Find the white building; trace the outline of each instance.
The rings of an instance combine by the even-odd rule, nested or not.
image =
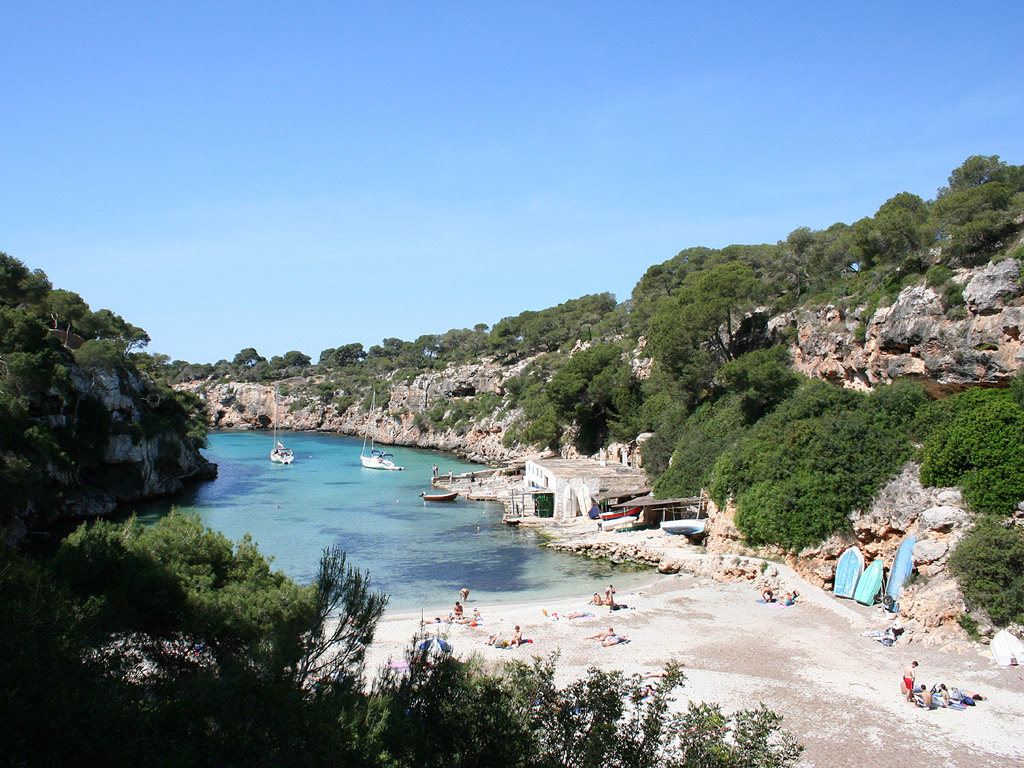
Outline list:
[[[588,514],[593,505],[595,495],[614,489],[625,489],[638,488],[646,485],[646,476],[643,470],[629,467],[619,463],[608,463],[587,459],[532,459],[526,461],[524,476],[525,492],[538,497],[550,492],[554,518],[570,518]],[[544,506],[542,499],[537,498],[538,511]]]

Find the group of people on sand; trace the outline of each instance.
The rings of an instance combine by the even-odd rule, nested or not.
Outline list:
[[[765,603],[773,603],[777,602],[788,607],[794,605],[800,594],[795,590],[784,592],[782,596],[777,599],[771,587],[765,587],[762,593],[762,597]]]
[[[969,706],[974,706],[977,701],[986,700],[985,696],[977,692],[954,688],[949,688],[943,683],[936,684],[929,689],[925,683],[917,684],[916,677],[917,661],[913,661],[904,668],[901,684],[901,691],[904,695],[907,702],[926,709],[934,709],[940,707],[952,707],[962,708]]]
[[[467,616],[465,603],[468,599],[469,590],[464,588],[459,593],[459,600],[455,601],[453,609],[449,613],[447,619],[436,617],[430,623],[444,623],[469,625],[475,627],[484,621],[478,607],[473,608],[472,617]],[[516,624],[511,639],[503,639],[497,634],[490,634],[486,644],[498,648],[516,648],[533,641],[523,638],[521,626]],[[585,638],[587,640],[597,640],[601,646],[606,647],[629,642],[629,637],[615,632],[614,628],[610,627],[607,630]],[[626,607],[614,601],[615,590],[613,585],[609,584],[603,596],[596,591],[589,604],[607,606],[613,610]],[[588,612],[575,612],[566,614],[566,618],[593,616]]]
[[[518,647],[529,641],[523,639],[520,625],[516,624],[514,630],[513,637],[509,640],[503,640],[496,634],[490,635],[486,644],[490,646],[501,648]]]
[[[603,597],[599,592],[595,592],[589,604],[591,605],[604,606],[608,607],[612,610],[616,610],[624,606],[616,603],[614,598],[615,592],[613,585],[609,584]]]

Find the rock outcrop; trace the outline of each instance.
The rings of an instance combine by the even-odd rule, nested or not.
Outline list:
[[[197,446],[181,430],[151,426],[160,420],[153,415],[161,408],[161,393],[145,378],[130,372],[113,372],[69,366],[72,394],[45,398],[54,410],[37,414],[33,417],[56,428],[75,423],[78,406],[66,405],[86,399],[101,406],[106,418],[92,412],[90,423],[103,425],[83,454],[74,463],[53,461],[40,468],[43,486],[59,501],[51,504],[30,502],[25,507],[0,509],[0,534],[8,543],[17,543],[29,529],[49,527],[64,521],[105,515],[113,512],[119,503],[147,499],[181,492],[186,482],[216,477],[217,467],[202,456]]]
[[[923,284],[905,288],[891,306],[879,308],[868,318],[866,306],[847,310],[833,304],[817,310],[796,311],[771,319],[769,329],[774,333],[790,333],[795,338],[790,347],[796,369],[808,375],[866,390],[907,376],[923,382],[935,394],[950,394],[976,384],[1000,385],[1024,367],[1024,348],[1021,333],[1024,328],[1024,308],[1021,304],[1020,262],[1012,258],[979,269],[961,272],[956,278],[967,286],[963,290],[965,306],[948,308],[939,293]]]

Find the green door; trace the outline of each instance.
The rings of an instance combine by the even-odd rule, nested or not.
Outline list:
[[[554,497],[552,493],[538,493],[534,495],[537,518],[552,518],[554,509]]]

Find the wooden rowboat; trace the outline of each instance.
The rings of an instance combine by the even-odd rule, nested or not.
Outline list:
[[[426,501],[447,502],[454,501],[458,496],[458,492],[449,492],[451,493],[433,494],[421,493],[421,497]]]
[[[637,516],[641,511],[639,507],[634,508],[623,508],[614,510],[600,514],[600,519],[606,522],[620,519],[629,516]]]

